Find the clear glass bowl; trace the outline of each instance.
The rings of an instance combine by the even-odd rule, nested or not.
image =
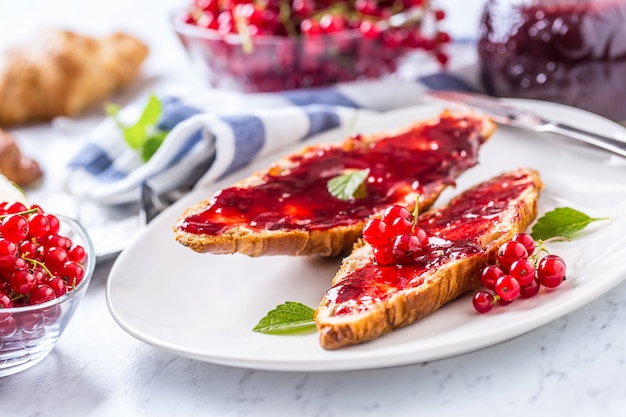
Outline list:
[[[75,312],[88,287],[94,271],[96,260],[93,245],[86,231],[79,223],[72,219],[61,215],[55,215],[59,218],[61,226],[60,234],[70,238],[74,244],[78,244],[84,247],[87,255],[84,265],[85,276],[75,289],[59,298],[38,305],[0,309],[0,377],[10,375],[30,368],[43,360],[53,349]]]
[[[321,86],[362,79],[376,79],[393,74],[397,70],[412,48],[398,46],[393,48],[385,47],[380,39],[368,39],[357,29],[306,37],[260,36],[253,38],[249,44],[244,43],[241,36],[234,34],[224,35],[215,30],[200,27],[184,22],[181,15],[174,15],[172,19],[173,28],[189,55],[194,66],[198,67],[210,85],[220,88],[232,89],[244,92],[269,92],[300,88]]]

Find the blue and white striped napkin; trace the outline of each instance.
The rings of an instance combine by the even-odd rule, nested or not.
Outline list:
[[[178,96],[160,97],[163,107],[159,128],[170,132],[159,149],[147,163],[143,163],[139,155],[125,143],[122,133],[113,120],[106,120],[92,132],[86,144],[69,163],[71,181],[67,185],[69,192],[76,197],[105,205],[115,205],[138,201],[146,183],[156,195],[168,193],[186,184],[198,187],[204,186],[238,169],[254,160],[328,130],[347,125],[353,120],[355,109],[359,110],[359,117],[370,116],[375,118],[378,113],[420,103],[421,93],[427,88],[446,89],[471,89],[460,78],[444,73],[421,78],[415,82],[389,80],[354,83],[323,88],[298,90],[276,93],[250,94],[226,93],[208,89]],[[132,119],[138,113],[130,105],[119,117]]]

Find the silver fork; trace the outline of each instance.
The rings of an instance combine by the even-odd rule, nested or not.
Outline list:
[[[473,109],[490,116],[498,123],[539,132],[553,132],[611,152],[626,158],[626,142],[588,131],[563,123],[546,119],[538,114],[512,106],[497,98],[480,94],[454,91],[430,91],[425,93],[427,97],[443,102]]]

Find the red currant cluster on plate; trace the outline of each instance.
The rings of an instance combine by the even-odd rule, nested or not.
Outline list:
[[[0,309],[40,304],[57,298],[74,289],[86,275],[83,264],[86,258],[86,251],[82,246],[74,244],[71,239],[59,234],[60,226],[59,219],[54,215],[46,212],[38,205],[27,207],[20,202],[0,203]]]
[[[372,246],[376,263],[380,265],[409,265],[415,263],[415,259],[422,255],[422,251],[428,244],[428,236],[424,230],[416,226],[416,213],[412,213],[406,208],[396,204],[385,209],[381,218],[375,218],[368,221],[363,230],[363,239]]]
[[[500,246],[497,255],[497,264],[488,266],[482,271],[481,276],[482,289],[475,292],[473,299],[473,305],[477,312],[484,313],[490,311],[496,303],[506,305],[518,298],[529,298],[535,296],[542,286],[548,288],[556,288],[566,279],[566,266],[564,260],[557,255],[549,254],[542,244],[537,244],[531,235],[524,233],[520,233],[513,236],[511,240]]]

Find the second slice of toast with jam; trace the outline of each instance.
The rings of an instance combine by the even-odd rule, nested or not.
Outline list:
[[[457,113],[445,111],[432,120],[420,121],[398,131],[369,135],[356,135],[336,144],[315,144],[282,159],[269,168],[218,192],[211,197],[184,211],[174,228],[176,241],[198,252],[224,254],[239,252],[250,256],[273,255],[310,255],[335,256],[348,252],[359,237],[368,218],[392,204],[399,204],[413,210],[418,194],[420,210],[427,210],[448,185],[453,185],[457,177],[477,163],[479,148],[491,135],[496,126],[490,119],[473,113]],[[346,174],[365,171],[364,194],[353,198],[341,199],[328,192],[328,181]]]
[[[480,271],[489,263],[494,263],[498,247],[517,233],[523,231],[536,218],[538,197],[542,186],[538,173],[532,170],[520,169],[496,177],[472,188],[456,197],[445,207],[431,210],[420,215],[417,224],[429,237],[428,245],[415,258],[413,263],[405,265],[378,265],[374,259],[373,248],[362,240],[356,243],[352,253],[343,262],[333,281],[333,285],[326,293],[316,311],[315,317],[322,348],[335,349],[372,340],[395,329],[408,325],[429,314],[461,295],[478,287],[480,283]]]

